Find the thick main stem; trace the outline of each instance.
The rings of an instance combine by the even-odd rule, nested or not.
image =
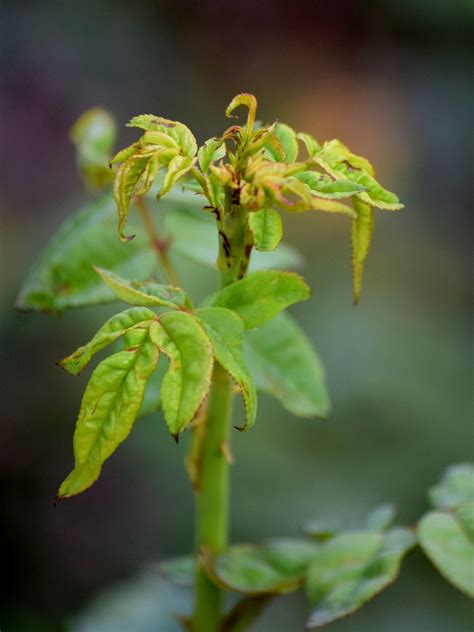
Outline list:
[[[226,445],[228,445],[232,395],[232,387],[229,376],[217,363],[214,368],[205,433],[202,444],[199,484],[196,494],[196,544],[198,557],[219,554],[226,548],[228,536],[229,476]],[[211,581],[199,561],[196,579],[196,595],[193,632],[219,632],[221,616],[221,590]]]
[[[194,437],[198,470],[196,496],[196,546],[198,558],[195,592],[195,604],[193,622],[193,632],[220,632],[222,617],[222,591],[208,576],[203,566],[203,558],[223,552],[227,545],[228,535],[229,491],[229,435],[232,401],[232,383],[230,377],[220,365],[216,363],[213,374],[207,417],[204,428],[196,429]],[[226,194],[226,206],[220,232],[219,252],[217,263],[221,277],[221,286],[224,287],[243,277],[246,273],[251,249],[247,243],[247,212],[239,204],[234,191],[228,190]]]

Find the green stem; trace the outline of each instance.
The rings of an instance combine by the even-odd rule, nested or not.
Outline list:
[[[226,548],[228,536],[229,479],[227,455],[232,399],[232,386],[229,376],[217,363],[214,369],[205,434],[201,443],[200,466],[200,473],[196,495],[196,544],[199,560],[196,578],[193,632],[218,632],[220,628],[222,603],[222,592],[211,580],[202,566],[202,556],[219,554]]]

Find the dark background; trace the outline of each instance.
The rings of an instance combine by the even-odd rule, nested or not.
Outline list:
[[[284,218],[287,240],[306,253],[304,273],[314,290],[313,300],[293,311],[313,339],[326,365],[334,412],[328,422],[295,420],[274,402],[262,397],[258,422],[253,432],[234,437],[232,540],[237,541],[298,533],[302,522],[320,515],[356,520],[381,499],[398,503],[401,521],[412,525],[427,507],[426,491],[447,464],[469,460],[473,448],[469,323],[469,228],[472,173],[472,81],[474,4],[469,0],[294,1],[107,2],[4,2],[0,3],[0,336],[1,340],[0,531],[2,590],[0,625],[2,632],[55,632],[96,593],[150,561],[189,551],[192,537],[192,498],[182,466],[184,450],[171,442],[159,415],[139,422],[126,443],[105,467],[99,483],[79,498],[52,508],[55,489],[71,466],[71,438],[84,380],[74,380],[55,367],[55,361],[89,338],[110,308],[70,312],[59,318],[14,313],[13,303],[22,278],[61,219],[86,198],[76,173],[67,129],[85,108],[98,104],[113,110],[121,126],[134,114],[151,112],[187,122],[202,142],[228,125],[222,111],[235,93],[251,90],[259,99],[259,118],[281,120],[322,140],[337,137],[375,163],[381,181],[400,195],[407,208],[400,213],[378,213],[374,245],[368,261],[361,305],[351,308],[350,261],[346,221],[316,214]],[[349,620],[332,625],[334,632],[363,631],[468,632],[474,615],[467,599],[441,579],[419,552],[408,556],[398,582]],[[298,598],[282,598],[253,630],[290,632],[303,629],[304,605]],[[124,129],[119,146],[133,138]]]

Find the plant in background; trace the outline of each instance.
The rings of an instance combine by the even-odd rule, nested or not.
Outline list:
[[[245,630],[272,596],[304,587],[312,609],[308,625],[315,628],[350,613],[390,583],[396,576],[402,556],[414,545],[417,534],[422,547],[445,576],[470,595],[474,582],[469,566],[474,547],[474,476],[471,466],[454,467],[431,496],[436,510],[424,516],[416,530],[391,526],[395,514],[390,504],[377,508],[364,523],[345,531],[318,522],[307,526],[308,538],[273,540],[263,545],[228,546],[230,436],[232,424],[240,431],[250,430],[257,417],[257,390],[276,396],[290,412],[305,417],[324,417],[330,411],[323,370],[304,333],[284,309],[311,296],[303,277],[280,269],[298,264],[298,253],[282,243],[281,210],[292,213],[319,211],[346,215],[350,221],[354,302],[359,300],[362,275],[374,228],[374,209],[393,211],[403,208],[397,197],[378,184],[371,164],[335,139],[321,144],[308,133],[296,133],[282,122],[264,126],[256,123],[256,98],[242,93],[233,99],[225,113],[230,118],[241,105],[247,109],[246,124],[230,126],[221,136],[209,139],[199,149],[194,136],[184,124],[149,114],[134,117],[128,124],[142,133],[139,139],[110,158],[116,132],[113,118],[100,108],[87,111],[74,125],[71,135],[85,182],[89,187],[113,186],[102,197],[65,222],[32,271],[19,296],[18,307],[58,313],[66,308],[118,300],[131,306],[108,319],[91,340],[59,363],[69,373],[78,375],[97,352],[112,344],[113,352],[96,366],[85,389],[74,436],[74,468],[58,489],[59,500],[83,492],[97,480],[104,462],[128,436],[137,418],[161,408],[170,433],[177,442],[184,431],[192,435],[186,464],[196,500],[195,555],[160,566],[166,577],[193,585],[194,607],[182,625],[195,632]],[[175,265],[183,257],[218,268],[221,286],[195,307],[188,287],[181,287]],[[234,392],[239,391],[243,401],[243,418],[231,421]],[[166,214],[155,219],[165,228],[158,230],[150,203],[155,199]],[[117,209],[119,240],[111,231]],[[133,206],[138,217],[127,220]]]

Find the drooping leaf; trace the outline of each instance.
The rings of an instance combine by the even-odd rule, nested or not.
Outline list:
[[[306,591],[312,610],[307,624],[309,628],[320,627],[345,616],[356,610],[390,584],[397,576],[402,556],[414,545],[414,537],[408,529],[396,528],[384,533],[372,531],[351,533],[338,535],[321,546],[314,556],[307,572],[306,581]]]
[[[307,567],[319,550],[319,545],[311,541],[291,539],[274,539],[261,546],[244,544],[230,547],[225,553],[214,559],[207,560],[207,567],[213,578],[226,589],[248,595],[254,595],[268,593],[285,593],[295,590],[302,585]]]
[[[201,169],[205,174],[207,172],[211,163],[219,160],[225,156],[226,152],[225,144],[218,138],[211,138],[205,142],[198,152],[198,158]]]
[[[192,157],[177,155],[169,162],[168,169],[161,188],[158,195],[158,199],[162,198],[166,194],[167,194],[176,183],[181,178],[188,172],[195,162],[196,159]]]
[[[141,178],[145,174],[149,159],[149,156],[145,156],[138,154],[131,157],[122,164],[116,173],[113,188],[113,194],[114,200],[117,206],[119,221],[119,232],[120,240],[124,242],[130,241],[135,235],[124,236],[124,231],[134,190],[136,189]],[[143,191],[143,185],[140,190]]]
[[[353,297],[354,305],[358,303],[362,286],[362,277],[364,264],[368,254],[372,238],[374,227],[374,211],[371,206],[354,197],[353,204],[357,214],[356,218],[352,220],[351,231],[352,255],[353,287]]]
[[[440,483],[431,489],[429,493],[430,500],[434,507],[444,509],[456,508],[463,503],[469,501],[474,501],[474,464],[470,463],[464,463],[451,466],[446,471]]]
[[[155,313],[145,307],[133,307],[117,314],[111,317],[100,329],[90,342],[85,345],[80,347],[74,352],[59,363],[65,370],[74,375],[78,375],[85,367],[91,359],[93,355],[133,329],[138,328],[148,328],[152,320],[156,317]]]
[[[257,250],[264,251],[274,251],[278,246],[282,238],[283,230],[281,219],[277,211],[270,209],[263,209],[249,214],[248,224],[253,234],[254,240],[254,245]]]
[[[128,281],[111,272],[97,266],[94,269],[108,287],[112,289],[117,298],[130,304],[135,305],[153,307],[168,307],[174,309],[178,309],[187,305],[189,300],[184,292],[181,288],[153,283],[133,282]]]
[[[294,273],[273,271],[259,271],[252,274],[224,288],[217,293],[214,299],[213,306],[225,307],[234,311],[241,317],[247,329],[252,329],[261,325],[272,319],[275,315],[289,306],[297,302],[308,299],[310,295],[310,290],[302,277]]]
[[[256,117],[257,101],[254,95],[247,93],[241,93],[234,97],[228,106],[225,113],[228,118],[232,117],[234,110],[241,106],[244,106],[248,108],[248,112],[246,126],[246,132],[248,137],[253,129]]]
[[[184,257],[208,267],[215,268],[218,250],[218,239],[214,219],[210,214],[183,205],[165,216],[165,227],[171,238],[171,249]],[[302,262],[302,257],[295,249],[284,243],[274,252],[269,253],[253,252],[251,256],[250,267],[251,271],[269,268],[294,268],[300,266]]]
[[[230,375],[241,391],[245,406],[246,416],[245,424],[243,428],[245,430],[253,426],[256,418],[257,406],[257,400],[255,386],[244,358],[242,345],[244,330],[243,322],[235,313],[227,309],[218,307],[196,309],[196,314],[212,342],[215,358]]]
[[[163,140],[163,136],[170,138],[174,141],[184,156],[193,157],[197,151],[197,146],[195,138],[191,131],[187,126],[180,122],[170,120],[157,116],[149,114],[134,116],[126,126],[139,128],[145,131],[155,132],[163,134],[160,139],[156,144],[166,144],[166,140]],[[148,136],[147,140],[153,141],[153,136]]]
[[[373,167],[368,160],[351,152],[345,145],[336,140],[332,140],[324,143],[314,155],[315,161],[326,171],[336,179],[348,179],[363,187],[364,191],[357,194],[361,201],[384,210],[400,210],[403,206],[396,195],[383,188],[375,179]]]
[[[71,129],[70,137],[76,148],[76,160],[85,183],[92,188],[100,188],[110,183],[114,177],[108,165],[116,136],[116,125],[113,116],[103,108],[96,107],[86,111],[80,116]]]
[[[430,512],[423,517],[418,526],[418,538],[421,546],[426,554],[444,577],[460,590],[474,598],[474,502],[470,501],[460,506],[456,512],[452,513],[437,511]]]
[[[161,403],[166,423],[172,435],[178,435],[193,419],[199,407],[209,390],[213,361],[212,347],[209,339],[194,317],[184,312],[169,312],[160,316],[158,321],[153,322],[150,328],[150,336],[152,340],[169,359],[169,367],[163,380],[160,393]]]
[[[324,417],[329,413],[330,405],[323,367],[306,336],[294,320],[287,314],[280,314],[268,323],[254,332],[246,332],[246,356],[258,390],[276,397],[286,409],[298,416],[309,417],[313,416]]]
[[[134,345],[109,357],[98,365],[91,377],[84,393],[74,435],[74,449],[75,465],[73,470],[61,485],[58,494],[59,498],[69,497],[84,491],[97,480],[104,462],[128,435],[141,408],[147,380],[155,369],[159,353],[157,346],[150,340],[147,329],[137,329],[128,333],[129,339],[133,339]]]

